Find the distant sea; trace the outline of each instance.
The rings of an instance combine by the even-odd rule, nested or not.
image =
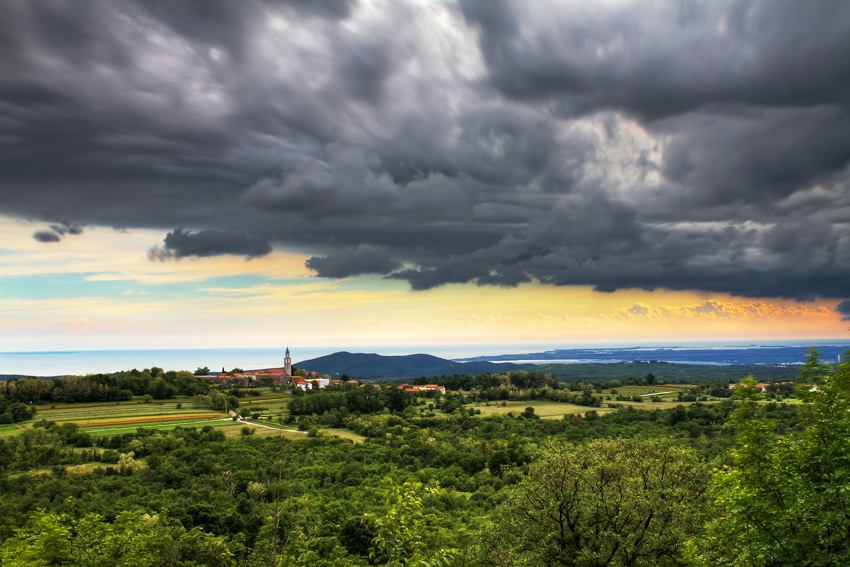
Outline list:
[[[639,360],[686,364],[732,365],[772,364],[802,364],[810,346],[821,351],[823,360],[834,362],[850,348],[850,340],[820,340],[811,341],[728,341],[665,343],[572,345],[566,344],[429,345],[425,346],[290,347],[294,365],[298,367],[299,362],[342,351],[372,353],[389,356],[424,353],[460,362],[481,361],[545,364],[550,363],[613,363]],[[0,352],[0,375],[51,376],[105,373],[158,366],[168,370],[194,370],[200,367],[208,367],[213,371],[238,367],[246,370],[282,367],[285,348],[90,350],[34,352]]]

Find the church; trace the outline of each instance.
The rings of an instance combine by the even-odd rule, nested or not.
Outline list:
[[[287,346],[285,353],[284,362],[284,367],[264,370],[244,372],[237,374],[227,374],[223,368],[219,375],[213,375],[200,376],[198,377],[209,382],[228,387],[249,387],[253,381],[266,378],[271,380],[274,385],[284,385],[289,384],[292,380],[292,372],[290,351]]]
[[[241,375],[249,377],[252,380],[257,380],[263,378],[271,378],[275,385],[287,384],[291,382],[292,377],[291,358],[289,348],[287,347],[285,352],[284,363],[284,367],[280,368],[257,371],[246,372]]]

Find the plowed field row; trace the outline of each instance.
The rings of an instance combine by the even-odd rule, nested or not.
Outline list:
[[[192,414],[197,415],[205,415],[211,412],[207,409],[183,408],[179,409],[172,404],[167,406],[153,407],[146,405],[133,405],[90,408],[78,411],[74,409],[50,412],[50,414],[37,414],[36,419],[42,418],[59,422],[67,421],[78,422],[91,420],[106,419],[142,418],[174,415],[179,416]]]
[[[221,414],[194,414],[190,415],[163,417],[147,418],[106,421],[88,422],[79,426],[82,427],[94,427],[110,425],[123,425],[143,423],[151,423],[169,421],[179,421],[203,419],[221,417]]]

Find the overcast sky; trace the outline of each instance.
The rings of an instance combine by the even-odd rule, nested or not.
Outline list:
[[[152,239],[133,252],[152,267],[223,257],[258,260],[280,253],[297,255],[310,281],[359,280],[401,282],[412,294],[459,283],[486,287],[585,286],[606,293],[632,288],[823,304],[840,320],[850,312],[850,2],[542,1],[376,2],[339,0],[79,2],[1,0],[0,5],[0,214],[28,224],[28,239],[52,251],[98,227],[144,232]]]

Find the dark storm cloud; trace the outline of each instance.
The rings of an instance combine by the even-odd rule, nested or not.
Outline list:
[[[850,5],[839,2],[549,2],[465,1],[455,4],[326,2],[128,1],[73,4],[5,2],[0,27],[0,212],[51,224],[33,238],[51,243],[87,224],[161,229],[166,242],[150,251],[152,261],[231,253],[256,258],[279,246],[309,255],[308,267],[324,278],[380,273],[422,289],[453,283],[511,286],[534,280],[554,285],[589,285],[606,292],[624,288],[699,290],[757,297],[846,299],[850,283],[850,58]]]
[[[74,223],[62,222],[64,223],[55,224],[51,225],[49,230],[38,231],[33,234],[33,238],[38,241],[44,243],[59,242],[64,235],[77,235],[82,234],[83,230],[80,226]]]
[[[58,242],[60,241],[60,236],[54,232],[45,230],[46,231],[38,231],[33,234],[33,238],[38,241],[43,243]]]
[[[850,300],[844,300],[838,305],[836,310],[843,315],[842,320],[850,320]]]
[[[173,232],[169,232],[164,240],[164,247],[151,249],[149,253],[151,258],[161,261],[172,258],[181,258],[189,256],[204,257],[229,254],[234,255],[243,255],[249,258],[259,257],[270,253],[272,249],[269,239],[258,235],[211,229],[207,229],[196,232],[187,231],[182,228],[177,228]]]
[[[83,231],[82,227],[75,223],[64,222],[62,223],[50,225],[50,229],[57,234],[63,236],[67,234],[70,235],[80,235]]]
[[[604,108],[615,108],[649,118],[677,115],[707,106],[732,103],[782,107],[806,107],[828,104],[847,105],[850,90],[847,80],[850,63],[843,54],[850,34],[850,12],[840,3],[826,2],[804,7],[794,2],[682,2],[636,3],[609,10],[597,3],[555,2],[494,3],[487,0],[465,0],[461,2],[464,17],[480,29],[480,45],[493,82],[506,95],[521,99],[556,98],[564,111],[585,113]]]
[[[368,245],[360,245],[356,247],[322,257],[318,256],[311,257],[306,263],[307,267],[315,271],[319,277],[342,278],[364,274],[387,274],[401,267],[401,263],[390,258],[387,248]]]

